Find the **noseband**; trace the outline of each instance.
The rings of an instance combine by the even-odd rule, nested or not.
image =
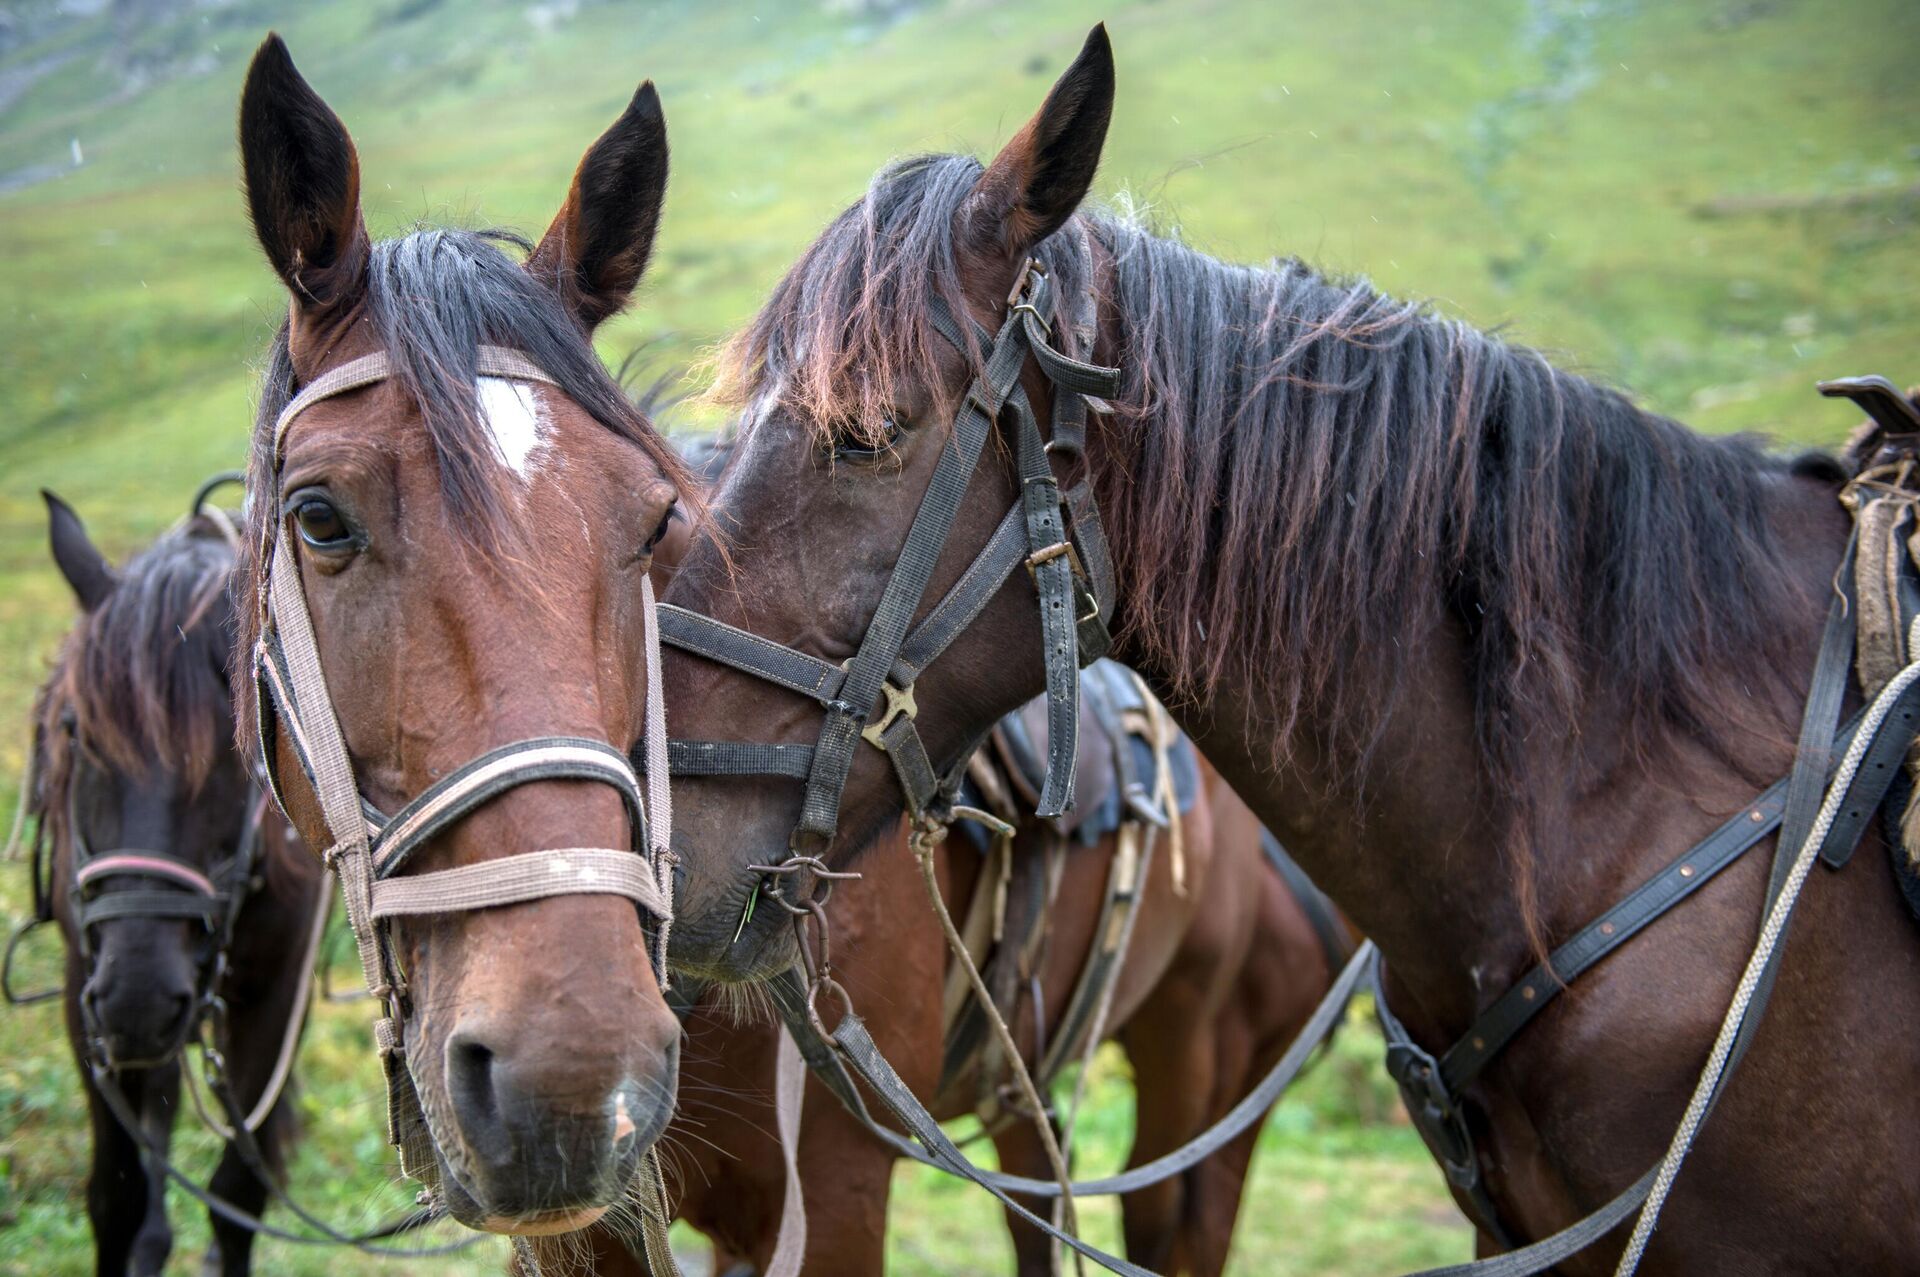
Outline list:
[[[1056,817],[1071,807],[1077,746],[1078,670],[1106,653],[1115,592],[1110,555],[1083,462],[1089,398],[1116,395],[1120,372],[1074,359],[1051,346],[1049,276],[1038,261],[1028,261],[1008,297],[1009,310],[997,335],[972,324],[984,363],[965,395],[895,566],[857,654],[841,666],[671,604],[659,608],[664,642],[817,701],[825,717],[816,745],[677,740],[669,743],[670,768],[679,775],[775,775],[805,781],[805,799],[789,845],[795,856],[817,855],[832,840],[853,756],[862,740],[887,754],[914,818],[951,800],[961,775],[937,775],[916,725],[915,680],[976,618],[1022,562],[1032,576],[1038,596],[1048,699],[1049,757],[1037,814]],[[1013,422],[1020,496],[963,575],[916,626],[912,622],[971,484],[984,444],[1004,412]],[[1043,439],[1020,377],[1030,354],[1056,389],[1050,441]],[[954,315],[935,297],[931,316],[938,333],[963,352],[970,348]],[[1090,288],[1072,315],[1073,337],[1090,350],[1095,301]],[[1052,465],[1054,457],[1084,473],[1063,493]],[[1082,231],[1066,239],[1085,267],[1092,260]]]
[[[283,810],[286,806],[275,769],[275,713],[320,805],[331,843],[323,858],[338,877],[367,987],[386,1012],[374,1027],[389,1091],[389,1139],[400,1151],[403,1172],[433,1188],[438,1178],[432,1142],[403,1052],[409,991],[394,954],[389,918],[469,911],[570,894],[611,894],[632,899],[652,920],[652,962],[661,989],[667,988],[666,949],[672,914],[673,863],[666,767],[649,767],[645,795],[627,753],[604,741],[567,737],[535,737],[495,748],[434,783],[389,819],[361,795],[325,679],[296,556],[278,547],[288,518],[262,517],[261,638],[255,654],[259,731],[270,785]],[[618,792],[633,830],[630,847],[540,849],[446,870],[402,874],[417,851],[474,810],[518,786],[553,779],[595,781]],[[281,410],[273,426],[271,491],[253,494],[256,501],[276,502],[285,433],[301,412],[321,401],[393,377],[387,355],[377,352],[336,368],[302,390]],[[666,751],[656,612],[650,581],[642,577],[644,640],[649,678],[645,701],[646,757],[660,758]],[[519,353],[498,347],[480,347],[475,375],[554,385],[554,380]]]

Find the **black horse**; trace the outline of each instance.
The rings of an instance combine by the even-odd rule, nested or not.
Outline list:
[[[162,1166],[180,1096],[188,1043],[205,1040],[207,1074],[217,1097],[192,1096],[229,1140],[209,1191],[251,1215],[259,1215],[271,1190],[261,1174],[281,1175],[295,1125],[288,1074],[306,1003],[311,941],[325,918],[320,866],[260,794],[233,744],[234,727],[225,670],[233,635],[232,573],[237,538],[230,520],[196,500],[194,514],[115,572],[66,503],[47,493],[53,556],[82,610],[37,698],[35,716],[35,917],[58,921],[67,945],[64,992],[67,1027],[89,1103],[94,1147],[87,1196],[99,1274],[158,1274],[172,1246]],[[253,1233],[215,1214],[208,1270],[231,1275],[249,1271]]]

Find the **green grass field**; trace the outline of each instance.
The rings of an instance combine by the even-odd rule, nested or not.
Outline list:
[[[10,818],[31,692],[71,611],[45,555],[40,486],[73,499],[110,553],[121,556],[174,520],[197,479],[242,458],[256,361],[285,303],[251,242],[238,190],[231,117],[246,57],[272,26],[356,134],[376,234],[427,221],[542,229],[582,151],[645,76],[660,84],[673,140],[673,187],[652,274],[633,310],[600,334],[610,361],[645,343],[659,367],[690,363],[750,310],[805,242],[887,158],[926,149],[991,149],[1027,117],[1096,19],[1110,23],[1121,93],[1098,190],[1143,205],[1198,246],[1241,259],[1293,253],[1506,331],[1705,429],[1765,429],[1784,443],[1836,443],[1854,415],[1812,396],[1816,378],[1867,371],[1920,379],[1920,315],[1911,280],[1920,207],[1920,7],[1907,0],[1510,1],[1442,6],[1411,0],[1340,6],[1304,0],[1058,0],[1042,5],[955,0],[873,12],[859,3],[457,3],[453,0],[136,2],[93,17],[47,0],[17,0],[0,13],[0,621],[0,819]],[[1393,1114],[1359,1025],[1266,1131],[1241,1234],[1240,1271],[1373,1274],[1464,1255],[1467,1239],[1415,1137]],[[0,1015],[0,1273],[78,1273],[90,1268],[80,1207],[86,1136],[56,1013],[46,1008]],[[295,1176],[303,1196],[339,1220],[373,1218],[401,1202],[381,1138],[362,1007],[325,1008],[303,1059],[310,1140]],[[957,1185],[902,1171],[892,1244],[898,1272],[1005,1272],[997,1213]],[[329,1253],[264,1252],[263,1272],[498,1272],[502,1253],[490,1243],[458,1262],[379,1265]],[[1130,1118],[1118,1064],[1103,1069],[1086,1163],[1114,1165]],[[178,1273],[193,1272],[205,1228],[180,1204]],[[0,912],[25,910],[24,869],[0,864]],[[210,1166],[207,1140],[186,1139],[188,1162]],[[1110,1216],[1092,1211],[1096,1238],[1115,1240]]]

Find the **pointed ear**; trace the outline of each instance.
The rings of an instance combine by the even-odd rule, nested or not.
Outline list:
[[[239,139],[249,209],[259,243],[304,313],[335,306],[353,295],[365,279],[367,240],[360,208],[360,180],[356,150],[342,122],[299,74],[281,37],[271,33],[259,48],[249,70],[240,104]]]
[[[1065,224],[1091,188],[1111,116],[1115,87],[1111,46],[1103,24],[1093,28],[1076,60],[1056,83],[1036,115],[1012,137],[983,174],[967,204],[965,230],[971,243],[979,250],[999,250],[1016,259]]]
[[[83,611],[90,612],[99,606],[117,585],[117,577],[100,551],[94,546],[76,512],[52,492],[42,489],[41,494],[48,508],[50,540],[53,558],[75,595]]]
[[[589,330],[623,308],[646,268],[656,234],[668,176],[668,144],[664,117],[656,90],[650,80],[641,84],[624,113],[588,150],[577,168],[566,200],[528,261],[529,272],[550,283]]]

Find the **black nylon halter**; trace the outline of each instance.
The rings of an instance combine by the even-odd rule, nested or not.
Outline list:
[[[777,775],[805,781],[805,799],[789,845],[797,853],[823,848],[837,830],[840,802],[858,743],[862,739],[885,753],[894,766],[910,813],[917,816],[952,791],[954,778],[936,774],[917,728],[913,685],[919,674],[965,630],[1023,561],[1032,575],[1039,601],[1049,716],[1049,759],[1038,815],[1056,817],[1072,806],[1077,741],[1078,669],[1106,654],[1114,593],[1111,562],[1083,462],[1087,397],[1116,395],[1120,372],[1070,358],[1050,345],[1048,275],[1037,261],[1028,262],[1009,296],[1009,311],[997,335],[973,326],[986,363],[967,391],[893,571],[856,655],[840,666],[683,608],[660,605],[662,641],[818,701],[825,718],[816,745],[676,740],[669,744],[669,770],[679,775]],[[912,622],[959,513],[987,439],[1005,412],[1012,419],[1020,496],[968,569],[916,627]],[[1056,389],[1051,441],[1044,439],[1019,378],[1030,354]],[[931,317],[938,332],[959,349],[968,347],[959,324],[936,297]],[[1053,471],[1055,455],[1083,476],[1064,493]],[[1090,294],[1081,311],[1091,319]]]

